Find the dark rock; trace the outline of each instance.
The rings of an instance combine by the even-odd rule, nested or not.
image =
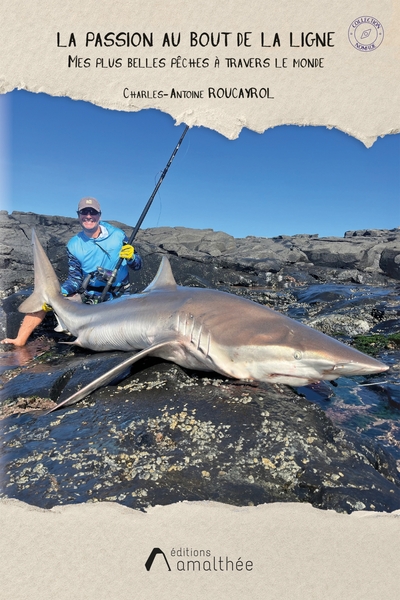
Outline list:
[[[32,397],[32,389],[36,397],[48,398],[59,403],[72,394],[121,362],[129,355],[120,352],[95,354],[77,349],[72,354],[72,358],[62,351],[52,360],[51,365],[41,360],[22,374],[12,379],[4,385],[0,392],[1,403],[9,406],[14,404],[19,399]]]
[[[249,237],[236,239],[226,233],[178,227],[162,227],[141,230],[136,238],[135,245],[147,263],[147,257],[168,253],[188,262],[195,276],[200,275],[195,271],[210,263],[215,271],[221,271],[220,281],[224,281],[225,270],[238,271],[260,278],[266,283],[283,269],[292,268],[306,272],[320,280],[328,280],[341,275],[341,280],[362,283],[371,283],[366,277],[371,274],[399,279],[400,230],[368,230],[361,232],[346,232],[345,238],[318,238],[317,234],[308,235],[304,234],[266,238]],[[51,257],[57,273],[61,279],[66,275],[66,259],[65,246],[70,237],[79,231],[80,227],[76,219],[59,216],[50,216],[19,212],[7,213],[3,211],[0,216],[0,231],[2,243],[0,249],[1,293],[3,298],[33,283],[32,256],[30,241],[32,227],[36,228],[39,237],[46,251]],[[112,222],[130,235],[132,228],[124,224]],[[146,283],[147,268],[139,276],[140,283]]]
[[[24,314],[18,312],[18,308],[23,301],[27,298],[33,289],[34,288],[26,288],[25,290],[17,292],[8,297],[3,300],[2,307],[2,313],[0,316],[0,329],[3,338],[9,336],[14,337],[17,333]]]
[[[350,269],[359,268],[363,270],[367,267],[372,267],[374,263],[374,247],[376,244],[363,239],[355,238],[351,240],[336,238],[321,238],[315,241],[312,240],[303,246],[303,250],[309,261],[316,265],[337,268]],[[384,249],[380,247],[380,252]]]
[[[379,263],[380,268],[391,277],[395,279],[400,279],[400,241],[399,241],[386,244],[381,255]]]
[[[400,483],[394,460],[371,442],[351,437],[333,425],[320,409],[285,386],[251,386],[239,385],[220,378],[187,372],[174,365],[148,359],[136,367],[136,372],[117,386],[108,386],[77,405],[37,418],[27,412],[4,419],[1,426],[4,475],[1,484],[1,497],[13,497],[44,508],[75,502],[116,500],[135,509],[186,500],[211,500],[242,506],[278,501],[308,502],[317,507],[345,512],[363,509],[389,511],[400,509]],[[42,392],[61,392],[62,368],[66,387],[75,376],[75,386],[86,383],[87,373],[77,367],[77,356],[72,352],[63,356],[63,367],[57,364],[52,378],[53,386],[42,387]],[[26,382],[33,382],[29,373],[24,371],[5,387],[15,391],[19,385],[22,396],[27,394]],[[117,356],[96,357],[105,370]],[[92,371],[93,355],[83,362]],[[52,368],[46,358],[46,369]]]
[[[388,239],[392,239],[399,238],[400,234],[400,228],[395,228],[390,230],[368,229],[349,231],[345,232],[344,237],[381,237]]]
[[[389,319],[380,322],[375,325],[371,328],[370,333],[373,334],[381,334],[385,335],[394,334],[400,334],[400,319],[398,318],[396,319]]]

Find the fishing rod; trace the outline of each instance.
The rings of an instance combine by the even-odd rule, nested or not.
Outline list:
[[[159,189],[171,165],[188,130],[189,126],[187,124],[171,156],[158,181],[145,207],[142,212],[136,225],[133,230],[127,243],[131,245],[136,236]],[[117,273],[124,259],[119,258],[117,263],[108,280],[99,300],[99,302],[103,302],[109,290],[113,284],[117,276]]]

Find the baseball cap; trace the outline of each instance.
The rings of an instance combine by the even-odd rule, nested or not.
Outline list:
[[[101,209],[100,205],[96,199],[91,197],[85,197],[80,200],[80,201],[78,205],[78,211],[79,211],[85,208],[92,208],[100,213]]]

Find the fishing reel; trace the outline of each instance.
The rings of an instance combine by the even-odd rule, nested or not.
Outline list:
[[[94,278],[98,281],[103,281],[106,285],[113,273],[112,271],[99,266],[96,271],[88,274],[83,281],[79,291],[82,301],[87,304],[97,304],[101,302],[107,301],[130,292],[130,284],[121,285],[111,288],[113,290],[107,292],[105,298],[101,298],[104,287],[97,289],[90,286],[90,281]]]
[[[100,300],[101,296],[98,292],[94,292],[88,291],[81,294],[81,296],[82,302],[86,304],[90,304],[92,305],[100,303]],[[107,301],[113,299],[113,295],[109,292],[108,292],[104,301]]]
[[[105,269],[99,266],[96,270],[86,275],[83,281],[80,289],[80,293],[86,292],[91,280],[95,278],[96,279],[107,283],[112,275],[113,271]]]
[[[92,275],[98,279],[103,281],[108,282],[114,271],[105,269],[104,268],[99,266],[95,272]]]
[[[96,304],[100,302],[100,293],[103,288],[100,288],[99,292],[93,289],[94,288],[88,290],[88,287],[90,287],[90,281],[94,278],[105,283],[109,280],[113,272],[102,267],[98,266],[96,271],[87,274],[82,283],[81,287],[79,291],[83,303],[90,304]],[[107,300],[112,299],[112,294],[107,292]]]

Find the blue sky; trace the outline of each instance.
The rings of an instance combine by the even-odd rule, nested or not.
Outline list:
[[[339,131],[318,127],[280,126],[260,134],[244,129],[237,140],[231,140],[205,127],[195,127],[189,130],[144,222],[143,227],[180,226],[221,230],[237,237],[306,233],[341,236],[348,230],[370,228],[392,228],[400,226],[400,135],[385,136],[368,149],[359,141]],[[171,117],[159,111],[149,110],[133,113],[106,110],[86,102],[21,91],[14,91],[0,98],[0,123],[4,143],[0,153],[0,173],[3,177],[2,192],[4,209],[75,217],[79,198],[89,195],[96,197],[102,205],[103,219],[116,220],[132,225],[136,223],[185,126],[175,126]]]

